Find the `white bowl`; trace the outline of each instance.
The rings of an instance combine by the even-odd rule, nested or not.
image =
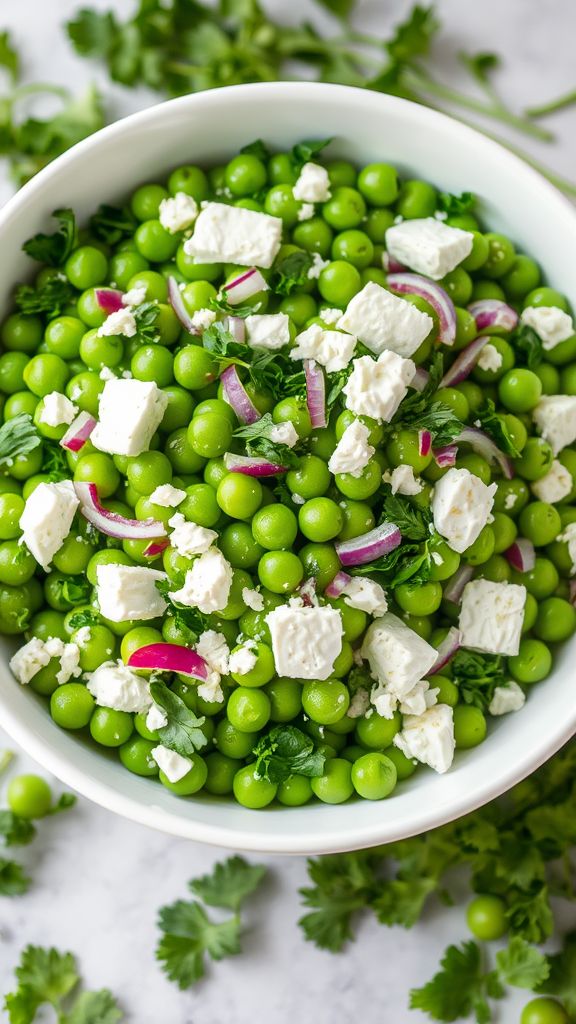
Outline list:
[[[576,302],[576,280],[572,269],[576,245],[576,211],[552,186],[508,151],[455,120],[402,100],[355,89],[324,84],[282,83],[233,87],[174,100],[126,118],[82,142],[35,177],[0,211],[0,250],[4,256],[0,284],[0,308],[8,309],[11,287],[30,273],[30,262],[21,252],[21,243],[38,230],[49,228],[52,209],[73,206],[81,222],[102,202],[122,201],[138,183],[162,179],[172,168],[187,162],[206,164],[223,162],[256,137],[284,149],[303,139],[334,137],[331,153],[358,163],[381,160],[394,162],[404,174],[425,178],[448,192],[472,191],[480,197],[482,217],[487,225],[506,234],[545,268],[548,281]],[[531,689],[523,711],[491,722],[489,736],[479,748],[458,754],[450,772],[443,777],[424,767],[384,802],[355,801],[335,807],[316,803],[297,809],[273,807],[255,813],[227,800],[178,798],[153,781],[130,774],[117,760],[53,724],[43,700],[13,680],[5,663],[0,668],[0,723],[31,756],[79,793],[118,813],[174,835],[238,849],[301,854],[324,853],[371,846],[417,834],[462,815],[498,796],[545,761],[576,732],[576,708],[571,661],[575,648],[568,644],[557,656],[552,677]]]

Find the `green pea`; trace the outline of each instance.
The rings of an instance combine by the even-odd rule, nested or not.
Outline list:
[[[170,259],[175,255],[179,242],[178,236],[170,234],[157,219],[151,218],[142,222],[136,230],[134,239],[138,252],[147,260],[153,263],[160,263]]]
[[[105,255],[98,249],[93,246],[82,246],[75,249],[67,259],[64,270],[68,279],[72,285],[82,291],[105,283],[108,272],[108,262]]]
[[[156,743],[152,740],[137,736],[130,739],[119,747],[119,753],[120,759],[125,768],[137,775],[147,777],[157,776],[159,773],[159,769],[151,753]]]
[[[50,705],[50,712],[53,719],[60,727],[70,730],[76,730],[84,728],[90,721],[95,705],[94,699],[84,684],[77,683],[66,683],[58,687],[51,696]]]
[[[22,774],[14,777],[10,780],[7,790],[7,800],[10,810],[17,816],[28,819],[44,818],[50,811],[52,804],[52,795],[50,787],[44,778],[34,774]]]
[[[40,317],[14,313],[7,317],[1,328],[0,335],[3,347],[7,350],[31,353],[36,351],[42,339],[43,325]]]
[[[554,643],[561,642],[569,638],[574,632],[576,628],[576,611],[570,602],[558,597],[550,597],[540,604],[536,621],[534,625],[534,633],[541,640],[547,643]]]
[[[405,219],[415,219],[433,216],[438,206],[438,195],[435,189],[426,182],[418,180],[410,180],[403,183],[396,206],[397,213]]]
[[[278,802],[285,806],[293,807],[302,806],[310,801],[313,795],[311,780],[303,776],[292,775],[278,785],[277,796]]]
[[[485,237],[489,245],[489,252],[487,260],[483,264],[483,273],[489,278],[499,279],[504,277],[513,267],[516,257],[515,249],[511,241],[503,235],[492,232],[488,232]]]
[[[542,385],[537,375],[528,369],[516,368],[507,372],[500,381],[498,391],[500,399],[504,406],[512,412],[517,413],[529,412],[539,402],[542,392]]]
[[[375,712],[368,717],[358,719],[356,727],[356,738],[359,745],[365,748],[376,750],[383,750],[391,745],[395,735],[401,730],[401,715],[396,711],[391,719],[385,719]]]
[[[202,169],[194,165],[184,165],[175,169],[171,174],[168,180],[168,189],[173,196],[178,192],[182,192],[193,197],[199,203],[207,198],[209,193],[209,188],[207,176]]]
[[[334,548],[331,544],[310,543],[301,548],[299,552],[299,558],[303,566],[306,577],[315,577],[318,592],[322,592],[340,569],[340,562]]]
[[[333,305],[339,304],[344,306],[348,304],[356,293],[360,291],[362,283],[358,269],[352,263],[339,259],[331,262],[321,271],[318,281],[318,290],[325,301]]]
[[[518,683],[531,684],[541,681],[547,677],[552,667],[552,655],[547,646],[540,640],[528,638],[524,638],[520,641],[519,654],[508,658],[508,667],[511,674]]]
[[[466,916],[468,926],[473,935],[481,941],[494,941],[502,937],[508,931],[508,920],[506,914],[506,904],[499,897],[487,895],[481,895],[474,898],[468,905]]]
[[[264,552],[258,564],[258,576],[263,586],[275,593],[279,594],[293,592],[299,585],[304,577],[304,567],[299,557],[292,552],[280,550]]]
[[[310,252],[317,252],[322,258],[326,258],[330,254],[333,237],[333,232],[330,226],[323,220],[319,217],[314,217],[299,224],[294,228],[292,236],[294,244],[303,249]]]
[[[470,749],[480,744],[485,739],[487,730],[486,718],[480,709],[472,705],[457,705],[453,710],[454,722],[454,732],[456,747],[460,749]]]
[[[396,201],[399,191],[399,184],[397,171],[392,165],[384,163],[375,163],[364,166],[358,177],[358,188],[368,202],[374,206],[388,206]]]
[[[315,777],[311,779],[311,787],[315,795],[324,803],[337,804],[345,802],[352,794],[354,790],[352,782],[352,767],[346,759],[332,757],[325,762],[324,771],[322,777]]]
[[[514,460],[514,468],[519,475],[532,482],[540,479],[547,474],[551,467],[554,457],[551,447],[542,437],[529,437],[519,458]]]

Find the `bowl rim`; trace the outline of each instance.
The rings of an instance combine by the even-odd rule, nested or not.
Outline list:
[[[446,806],[422,806],[418,815],[412,815],[412,824],[394,828],[394,837],[388,836],[386,818],[376,816],[371,824],[345,833],[342,828],[330,828],[325,816],[305,836],[290,834],[288,808],[284,808],[287,827],[282,831],[244,831],[233,826],[207,824],[123,794],[74,764],[52,744],[35,733],[13,709],[2,706],[0,722],[8,733],[26,752],[63,782],[94,802],[133,821],[176,836],[223,847],[276,854],[318,854],[364,848],[418,834],[447,823],[475,810],[503,793],[535,770],[575,734],[576,722],[564,717],[553,736],[544,737],[538,747],[527,748],[524,756],[500,771],[496,779],[487,776],[478,783],[472,801],[464,790]],[[416,130],[419,123],[458,130],[463,144],[482,148],[504,161],[557,205],[559,213],[573,222],[576,236],[576,208],[537,171],[499,143],[453,117],[400,98],[349,86],[304,82],[275,82],[231,86],[163,101],[120,119],[81,141],[42,170],[0,209],[0,233],[30,200],[42,193],[44,185],[86,152],[123,133],[127,127],[151,126],[164,118],[167,112],[185,112],[191,107],[217,108],[223,103],[242,104],[266,93],[270,102],[309,98],[312,91],[325,100],[352,99],[377,115],[388,112],[407,113]],[[259,812],[265,823],[267,812]]]

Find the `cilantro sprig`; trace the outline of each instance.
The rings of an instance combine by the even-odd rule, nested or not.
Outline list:
[[[17,988],[5,996],[4,1006],[9,1024],[32,1024],[40,1007],[50,1006],[56,1015],[57,1024],[119,1024],[125,1017],[109,989],[77,992],[81,980],[76,961],[72,953],[62,953],[56,949],[29,945],[23,951],[18,965],[15,970]]]
[[[163,710],[167,718],[167,724],[157,730],[162,744],[185,757],[189,757],[207,745],[208,741],[202,730],[205,721],[205,717],[197,717],[186,705],[183,700],[163,683],[154,682],[150,683],[150,693],[155,704]]]
[[[278,725],[260,739],[253,751],[256,758],[255,771],[263,778],[273,783],[280,783],[294,775],[310,777],[320,777],[324,772],[325,755],[316,749],[313,739],[293,725]]]
[[[289,467],[297,466],[299,461],[298,457],[288,445],[272,440],[272,435],[275,425],[270,413],[267,413],[254,423],[235,429],[233,436],[244,442],[247,456],[264,458],[273,463]]]
[[[59,223],[58,231],[49,235],[40,232],[25,242],[22,247],[25,253],[35,260],[52,267],[61,267],[77,244],[78,234],[75,215],[72,209],[56,209],[51,216]]]
[[[41,439],[37,432],[30,415],[26,413],[21,413],[0,425],[0,466],[9,465],[19,456],[28,454],[41,444]]]

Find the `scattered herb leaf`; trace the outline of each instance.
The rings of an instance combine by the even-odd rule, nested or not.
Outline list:
[[[294,726],[288,725],[278,725],[260,739],[253,751],[256,758],[256,772],[265,779],[273,783],[281,783],[293,775],[311,777],[320,777],[323,773],[326,756],[316,749],[313,739]]]

